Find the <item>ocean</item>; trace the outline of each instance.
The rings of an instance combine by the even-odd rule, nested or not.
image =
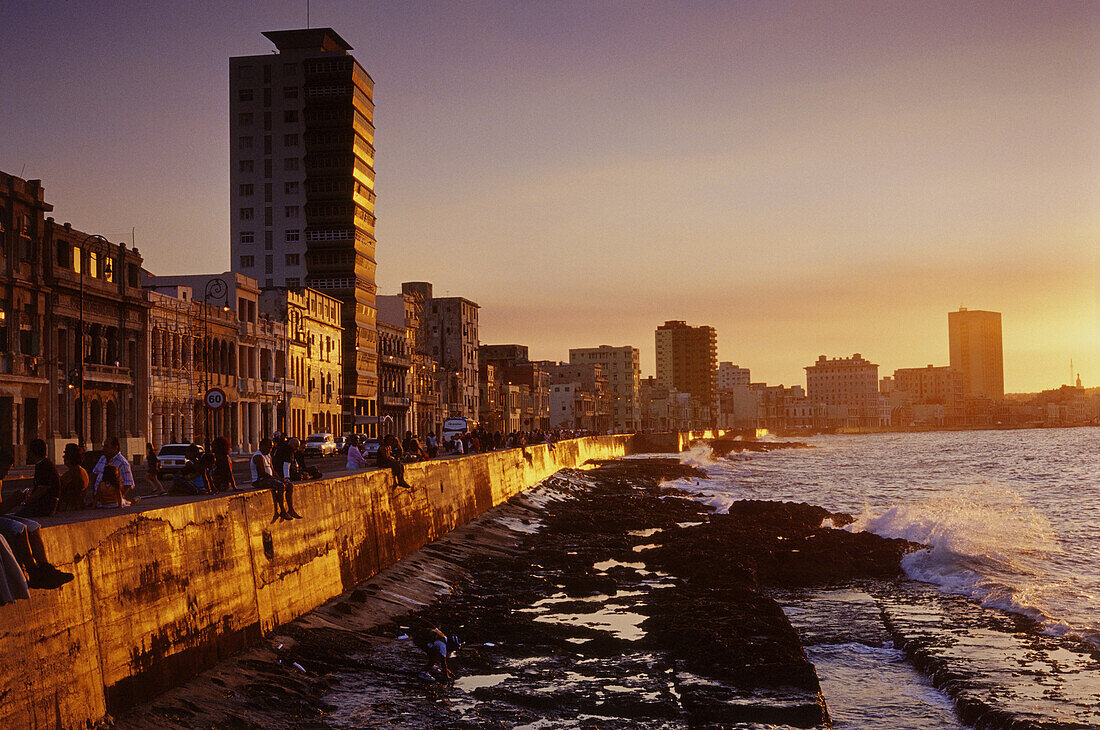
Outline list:
[[[953,678],[954,700],[974,700],[1018,720],[1078,727],[1100,727],[1100,542],[1100,428],[1079,428],[816,436],[807,439],[808,449],[785,449],[712,459],[704,446],[683,455],[684,460],[704,468],[709,478],[671,483],[721,511],[735,499],[803,501],[857,517],[849,529],[908,539],[929,546],[906,557],[902,566],[912,585],[907,595],[864,596],[901,637],[911,637],[930,667]],[[853,647],[840,661],[842,674],[884,647]],[[797,627],[801,613],[823,613],[793,600],[788,612]],[[838,647],[807,648],[828,660]],[[872,726],[873,716],[847,722],[852,726]],[[830,669],[818,667],[825,687]],[[861,705],[868,697],[852,697],[849,705]]]

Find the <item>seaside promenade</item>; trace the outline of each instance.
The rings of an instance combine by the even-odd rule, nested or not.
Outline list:
[[[563,468],[582,466],[590,460],[618,457],[649,446],[625,435],[574,439],[557,443],[553,450],[544,444],[407,465],[406,476],[413,489],[395,489],[388,469],[346,473],[334,469],[322,479],[295,485],[295,506],[305,519],[273,523],[271,495],[265,490],[206,496],[152,498],[120,510],[92,510],[44,520],[43,541],[57,566],[76,575],[75,580],[55,591],[32,591],[31,599],[0,607],[0,718],[17,727],[77,727],[103,720],[184,681],[371,576],[442,535]]]

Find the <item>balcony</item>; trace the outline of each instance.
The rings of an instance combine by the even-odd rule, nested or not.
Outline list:
[[[39,357],[14,353],[0,354],[0,374],[17,376],[28,378],[45,380],[46,376],[45,367]]]
[[[381,397],[382,405],[388,407],[407,408],[410,404],[410,398],[403,396],[385,395],[384,393]]]
[[[129,368],[125,367],[97,364],[84,363],[84,377],[85,381],[105,383],[121,385],[132,385],[133,383]]]

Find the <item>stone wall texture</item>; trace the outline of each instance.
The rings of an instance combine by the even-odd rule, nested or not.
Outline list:
[[[41,528],[48,553],[62,569],[75,573],[75,579],[57,591],[32,591],[31,599],[0,607],[0,724],[10,728],[72,728],[90,726],[176,685],[343,592],[433,540],[563,468],[580,466],[591,459],[612,458],[636,451],[631,436],[607,436],[561,441],[552,452],[544,445],[409,465],[405,473],[414,490],[393,490],[390,472],[378,470],[296,485],[294,506],[306,519],[273,523],[270,492],[249,492],[145,511]]]

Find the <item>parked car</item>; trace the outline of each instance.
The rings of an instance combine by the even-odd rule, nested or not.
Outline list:
[[[358,447],[364,459],[370,461],[372,460],[377,461],[377,455],[381,445],[379,439],[361,438],[360,437]]]
[[[161,474],[171,475],[179,472],[188,460],[196,460],[202,456],[204,452],[203,448],[195,444],[166,444],[161,447],[157,455]]]
[[[337,447],[334,439],[332,433],[318,433],[309,435],[306,439],[304,450],[307,456],[317,456],[322,457],[332,455],[337,453]]]
[[[337,448],[337,453],[343,454],[347,452],[348,445],[349,445],[347,436],[336,436],[334,440],[336,444]]]

